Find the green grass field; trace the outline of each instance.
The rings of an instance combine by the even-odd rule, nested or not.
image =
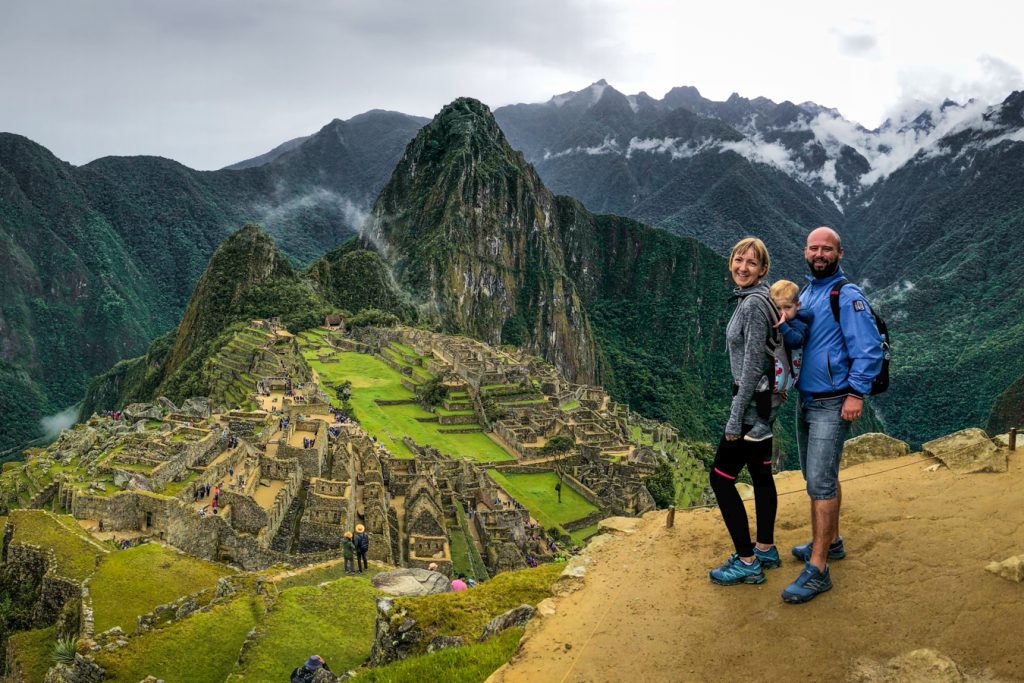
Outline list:
[[[99,546],[87,540],[85,533],[78,528],[76,523],[69,516],[70,524],[62,524],[58,517],[40,510],[12,510],[9,518],[16,528],[12,542],[23,542],[53,549],[57,563],[57,574],[80,582],[93,573],[96,566],[96,557],[104,553]]]
[[[372,435],[377,437],[395,456],[411,458],[413,454],[401,441],[401,437],[407,435],[418,443],[430,445],[454,457],[483,462],[509,461],[514,458],[485,434],[446,434],[439,431],[440,424],[418,422],[416,418],[435,417],[417,405],[378,406],[374,399],[391,400],[416,398],[413,393],[401,385],[402,375],[373,355],[350,352],[340,352],[335,355],[337,362],[321,363],[313,351],[305,351],[305,359],[316,371],[328,395],[334,400],[333,386],[347,380],[352,383],[351,403],[357,420]]]
[[[407,683],[413,681],[443,681],[447,683],[479,683],[485,680],[499,667],[509,660],[518,647],[523,628],[511,628],[485,643],[472,643],[462,647],[445,649],[434,653],[395,662],[391,664],[359,673],[358,680],[367,683]]]
[[[365,576],[345,577],[322,586],[298,586],[284,590],[259,626],[260,635],[230,679],[255,683],[287,681],[292,668],[300,665],[312,654],[320,654],[334,672],[341,672],[358,667],[369,655],[373,640],[376,611],[375,598],[380,594]]]
[[[554,487],[559,477],[553,472],[534,474],[505,474],[492,469],[487,471],[489,475],[512,496],[528,509],[533,517],[545,528],[561,525],[585,517],[598,509],[565,483],[562,486],[562,500],[559,504]]]
[[[96,653],[96,661],[115,681],[139,681],[150,674],[171,683],[222,683],[232,670],[238,653],[250,630],[257,624],[263,613],[262,600],[252,596],[243,596],[228,603],[218,605],[208,612],[199,612],[179,622],[133,637],[125,647],[113,651]]]
[[[191,557],[155,543],[150,543],[106,555],[95,572],[90,583],[97,633],[119,625],[127,634],[135,631],[137,615],[148,613],[158,605],[172,602],[180,597],[215,587],[219,578],[233,573],[227,567]]]
[[[53,648],[57,639],[56,626],[46,628],[15,633],[10,636],[8,646],[11,656],[21,669],[26,683],[44,683],[46,673],[53,664]]]

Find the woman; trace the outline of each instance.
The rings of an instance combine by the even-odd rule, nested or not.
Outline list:
[[[764,389],[768,366],[767,341],[772,328],[778,321],[778,314],[770,298],[768,286],[762,282],[770,267],[770,257],[761,239],[746,237],[733,246],[728,268],[736,287],[734,295],[738,302],[726,330],[734,393],[729,416],[710,475],[710,482],[736,551],[721,567],[709,571],[710,580],[718,585],[759,584],[765,582],[764,569],[779,567],[781,563],[774,541],[774,525],[777,507],[777,495],[771,469],[772,439],[749,441],[742,438],[755,424],[757,413],[753,400],[755,390]],[[748,470],[754,487],[757,524],[757,542],[752,544],[745,507],[734,483],[744,465]]]

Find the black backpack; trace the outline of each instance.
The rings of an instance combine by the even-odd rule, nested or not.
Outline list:
[[[890,347],[891,349],[890,335],[886,324],[869,303],[869,311],[873,317],[877,328],[882,338],[882,345],[883,357],[881,370],[878,375],[874,378],[869,395],[877,395],[887,391],[889,384]],[[833,317],[838,325],[840,319],[840,308],[839,304],[840,290],[850,282],[843,277],[832,285],[829,296]]]

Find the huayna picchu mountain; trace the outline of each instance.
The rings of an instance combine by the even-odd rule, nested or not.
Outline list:
[[[435,315],[442,329],[460,332],[493,344],[505,343],[531,347],[574,381],[592,383],[598,380],[596,347],[590,325],[572,282],[568,279],[561,247],[554,198],[520,154],[512,150],[487,108],[476,100],[462,98],[445,107],[412,141],[376,202],[367,229],[367,238],[381,245],[402,287],[412,292],[427,316]]]

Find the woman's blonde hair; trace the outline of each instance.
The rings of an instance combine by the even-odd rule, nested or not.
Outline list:
[[[743,254],[749,249],[753,249],[756,256],[764,267],[764,273],[761,277],[765,277],[770,269],[771,261],[768,251],[764,243],[761,239],[754,237],[745,237],[735,244],[730,254],[729,264],[734,259],[737,254]]]

